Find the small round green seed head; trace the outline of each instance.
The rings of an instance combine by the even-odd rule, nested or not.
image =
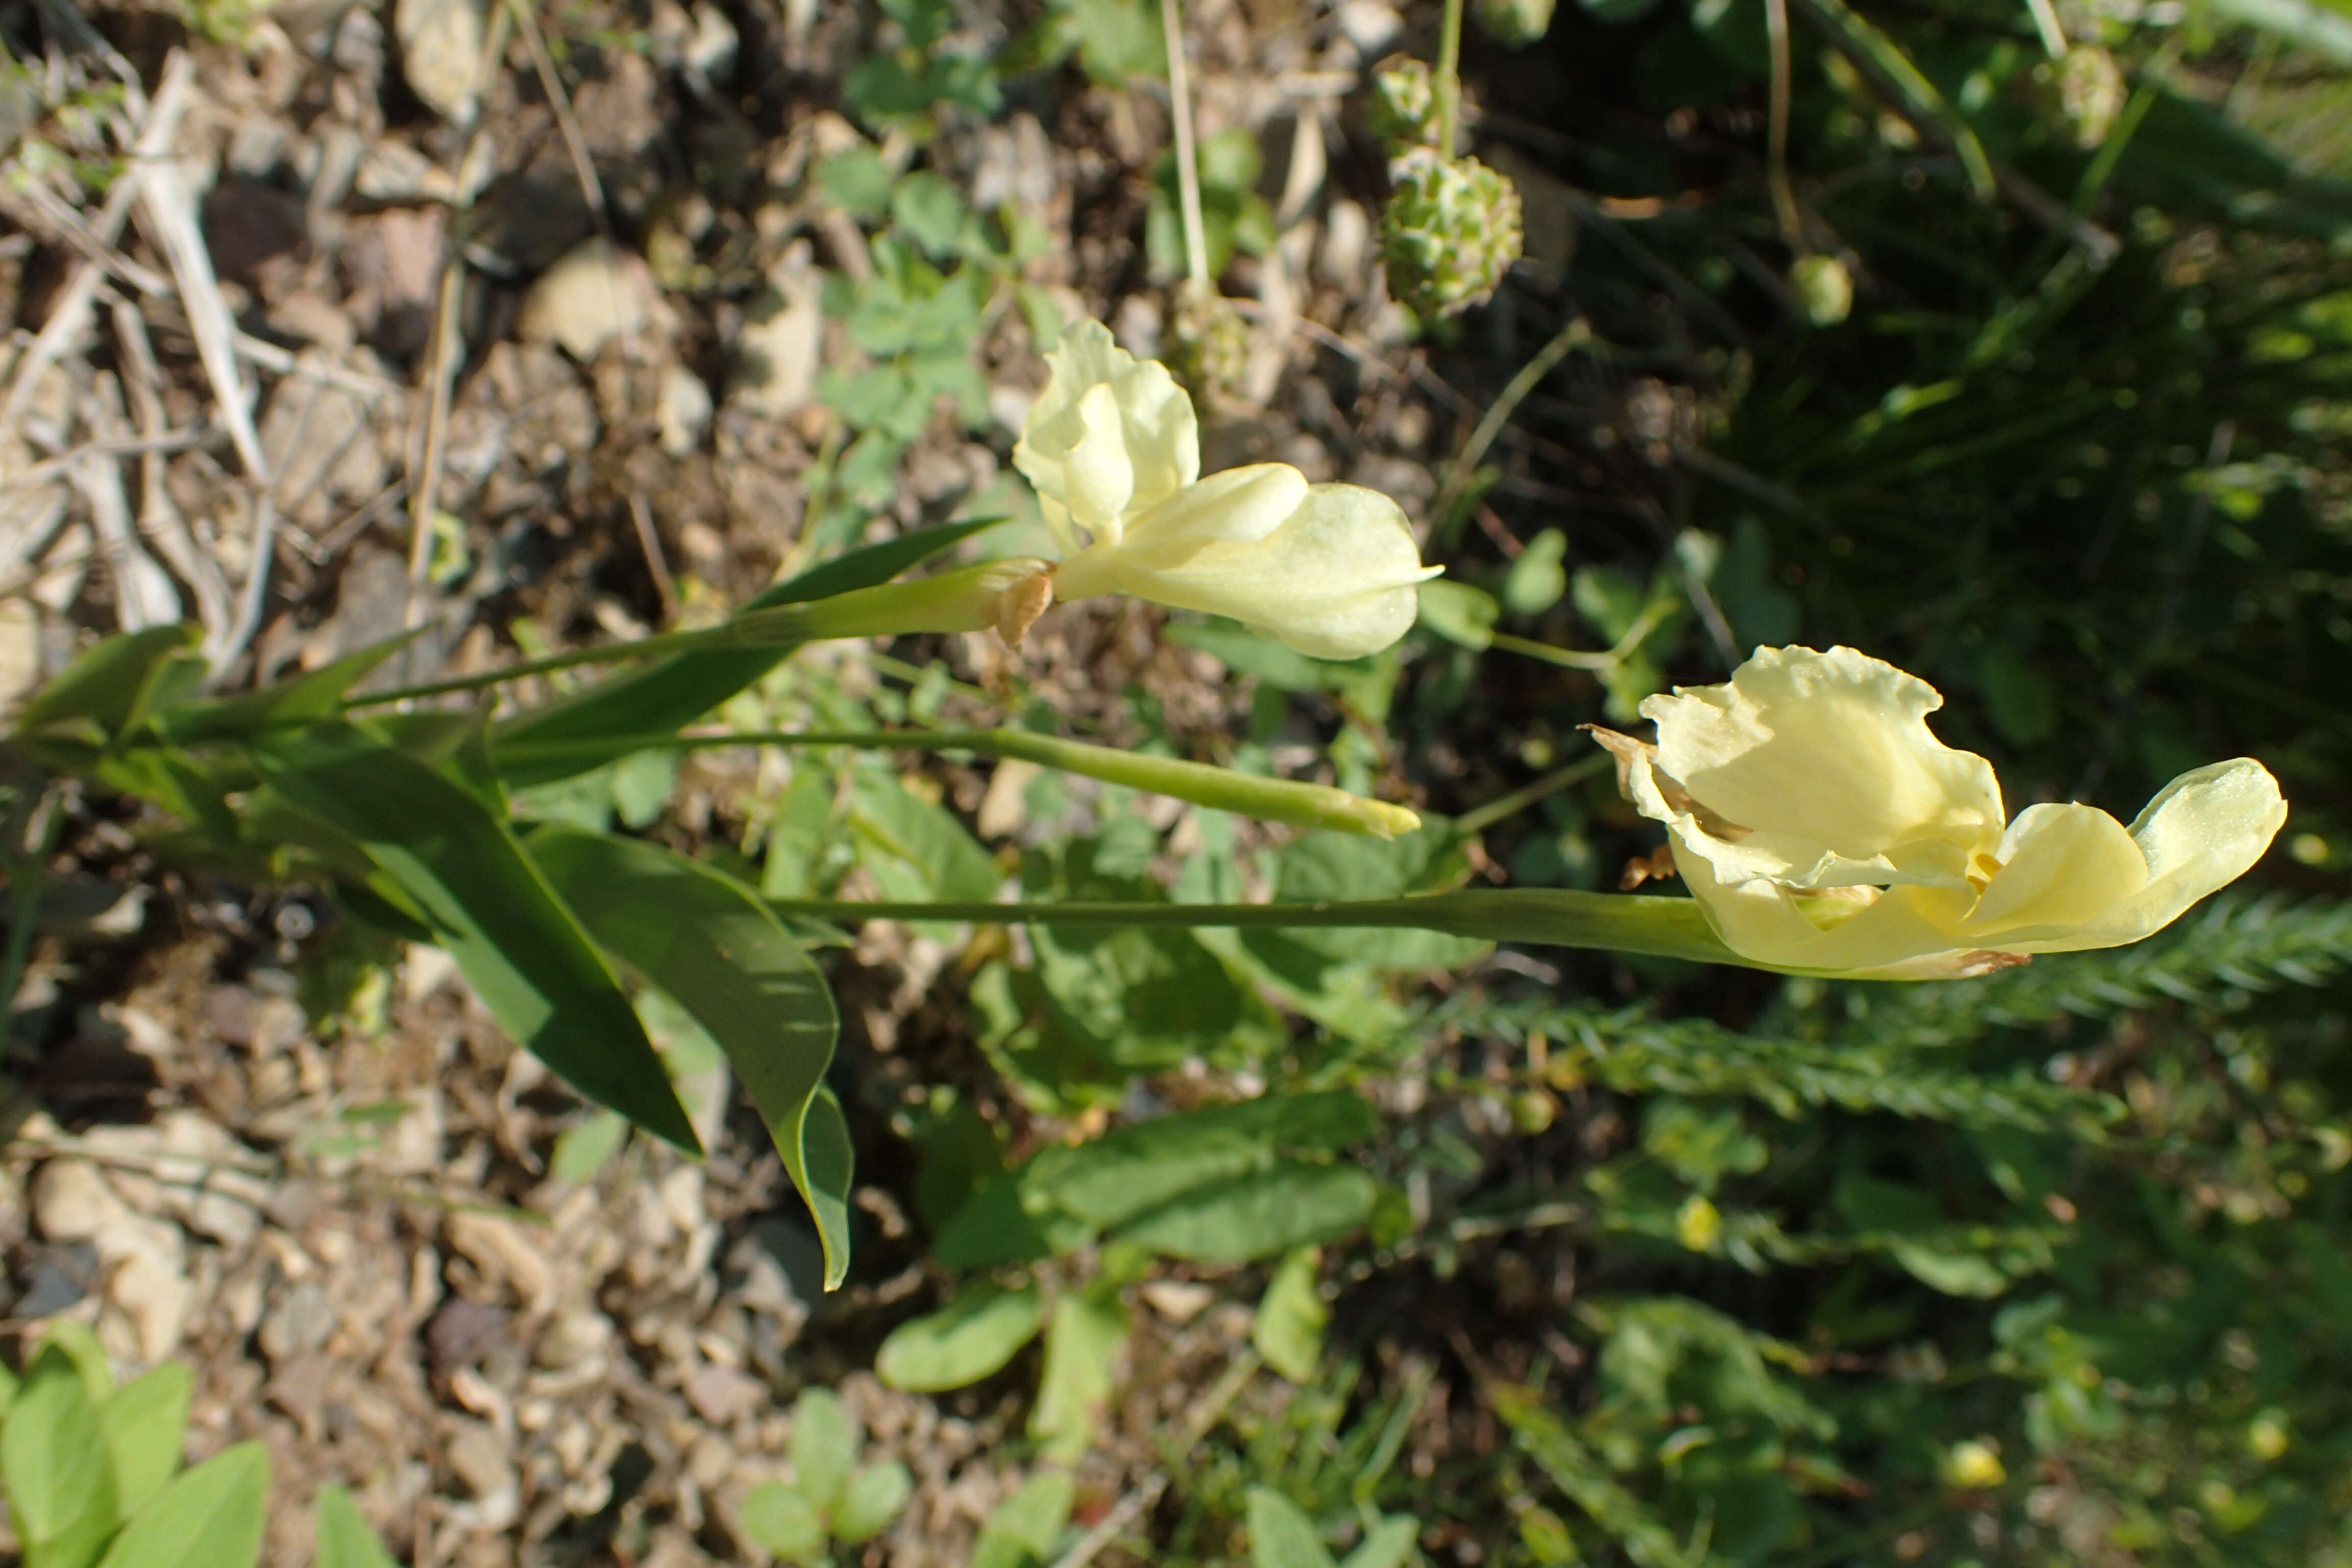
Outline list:
[[[1478,0],[1476,14],[1484,29],[1507,46],[1517,49],[1541,39],[1548,32],[1555,7],[1554,0]]]
[[[1434,79],[1427,63],[1409,57],[1376,72],[1366,119],[1372,132],[1389,144],[1391,157],[1412,148],[1437,146],[1441,117]]]
[[[1809,321],[1816,327],[1830,327],[1843,321],[1852,310],[1853,289],[1851,273],[1836,258],[1818,254],[1801,257],[1790,268],[1789,281]]]
[[[2058,67],[2058,95],[2061,110],[2078,145],[2086,151],[2104,143],[2128,99],[2128,85],[2114,56],[2103,47],[2085,45],[2071,48]]]
[[[1520,196],[1507,179],[1473,157],[1449,159],[1418,149],[1391,162],[1392,192],[1383,216],[1383,249],[1390,287],[1398,299],[1423,316],[1449,316],[1487,299],[1522,251]]]

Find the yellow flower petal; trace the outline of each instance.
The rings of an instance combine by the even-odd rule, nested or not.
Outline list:
[[[1402,511],[1387,496],[1359,487],[1327,484],[1309,488],[1297,508],[1270,531],[1255,538],[1218,538],[1210,521],[1197,518],[1168,531],[1164,548],[1147,542],[1161,534],[1150,516],[1136,525],[1137,544],[1118,551],[1106,565],[1116,587],[1127,593],[1169,605],[1233,616],[1312,657],[1339,659],[1362,657],[1391,645],[1412,626],[1419,606],[1413,586],[1439,571],[1423,567]]]
[[[1985,759],[1944,746],[1924,722],[1943,702],[1927,683],[1853,649],[1761,648],[1725,684],[1646,699],[1641,711],[1659,723],[1656,765],[1716,816],[1748,831],[1735,840],[1696,831],[1689,846],[1731,879],[1763,877],[1811,888],[1903,883],[1965,887],[1978,857],[1998,844],[2003,817],[1998,784]]]
[[[1190,400],[1161,363],[1136,359],[1116,346],[1108,329],[1097,321],[1074,322],[1048,360],[1051,374],[1046,387],[1034,405],[1013,452],[1014,466],[1031,481],[1066,554],[1075,552],[1082,542],[1070,531],[1070,522],[1115,534],[1121,522],[1155,506],[1197,479],[1199,471],[1198,429]],[[1108,482],[1105,440],[1113,438],[1127,470],[1123,485]],[[1106,510],[1107,501],[1122,487],[1126,495],[1115,510]],[[1068,471],[1075,459],[1082,471]]]

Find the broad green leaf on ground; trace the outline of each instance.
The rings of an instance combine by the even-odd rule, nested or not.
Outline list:
[[[864,1438],[860,1428],[835,1394],[823,1387],[805,1388],[795,1403],[788,1445],[796,1489],[821,1511],[830,1514],[837,1508]]]
[[[859,777],[849,808],[849,826],[865,865],[888,899],[907,900],[986,900],[994,898],[1003,879],[991,857],[947,808],[910,794],[895,779],[883,774]]]
[[[1044,1374],[1029,1423],[1029,1434],[1043,1444],[1045,1458],[1072,1463],[1085,1455],[1112,1396],[1117,1359],[1129,1336],[1129,1320],[1115,1285],[1099,1280],[1087,1289],[1062,1296],[1054,1303],[1045,1331]]]
[[[1356,1548],[1341,1562],[1340,1568],[1400,1568],[1412,1558],[1420,1532],[1419,1521],[1408,1516],[1388,1516],[1367,1531]]]
[[[1243,1262],[1348,1235],[1369,1221],[1380,1196],[1380,1184],[1370,1174],[1351,1166],[1312,1164],[1284,1159],[1266,1170],[1208,1190],[1186,1194],[1124,1227],[1119,1237],[1171,1256],[1201,1262]]]
[[[499,773],[511,788],[551,782],[609,763],[630,748],[623,744],[604,752],[580,742],[666,732],[691,722],[756,681],[793,651],[782,647],[701,649],[670,656],[642,669],[609,678],[573,696],[513,716],[495,728],[495,745],[513,752],[499,763]],[[768,590],[744,606],[747,611],[807,602],[884,583],[998,521],[983,520],[926,529],[853,551]],[[562,743],[566,749],[530,754],[522,747]]]
[[[192,1386],[192,1373],[184,1362],[165,1362],[110,1394],[98,1405],[98,1419],[113,1469],[120,1509],[126,1516],[136,1511],[161,1490],[180,1465]]]
[[[895,1459],[858,1469],[850,1476],[833,1514],[833,1536],[852,1546],[869,1541],[887,1529],[906,1505],[912,1490],[912,1479],[906,1466]]]
[[[1304,1384],[1312,1378],[1320,1363],[1324,1333],[1331,1313],[1318,1290],[1319,1252],[1308,1247],[1289,1254],[1276,1269],[1256,1310],[1252,1331],[1252,1344],[1269,1366],[1292,1382]]]
[[[1171,1116],[1126,1127],[1078,1146],[1052,1148],[1038,1154],[1022,1172],[1024,1205],[1033,1211],[1055,1208],[1098,1226],[1114,1227],[1188,1193],[1273,1167],[1284,1153],[1335,1153],[1374,1136],[1379,1120],[1369,1103],[1350,1091],[1336,1090],[1300,1095],[1275,1096]]]
[[[0,1431],[0,1492],[5,1493],[15,1531],[28,1568],[88,1568],[97,1558],[121,1518],[113,1474],[99,1417],[79,1366],[63,1348],[49,1344],[35,1356]]]
[[[1333,1560],[1307,1515],[1286,1498],[1265,1487],[1252,1487],[1248,1492],[1246,1516],[1249,1531],[1252,1568],[1333,1568]]]
[[[234,1446],[173,1479],[149,1505],[129,1521],[104,1557],[101,1568],[250,1568],[257,1562],[266,1517],[269,1464],[267,1448],[257,1441]]]
[[[982,1529],[972,1561],[972,1568],[1024,1568],[1028,1563],[1048,1561],[1069,1520],[1076,1498],[1075,1479],[1068,1469],[1051,1467],[1035,1472],[1001,1503]]]
[[[902,1324],[885,1340],[877,1356],[876,1372],[885,1385],[908,1392],[942,1392],[970,1385],[1000,1370],[1040,1331],[1045,1311],[1042,1295],[1034,1285],[1009,1289],[983,1280],[969,1285],[939,1310]]]
[[[344,1489],[331,1484],[320,1487],[315,1504],[315,1568],[397,1568],[394,1563]]]
[[[528,841],[529,854],[599,945],[623,965],[682,1005],[718,1041],[754,1100],[796,1187],[815,1214],[825,1252],[827,1288],[838,1285],[848,1268],[845,1213],[829,1217],[808,1157],[810,1107],[833,1057],[838,1018],[822,974],[757,894],[730,877],[648,842],[552,826],[538,829]]]
[[[354,724],[329,720],[293,735],[268,735],[252,744],[251,754],[275,791],[297,809],[358,842],[425,918],[502,1027],[582,1092],[686,1151],[701,1152],[691,1124],[614,973],[513,837],[471,792]]]
[[[739,1517],[744,1531],[754,1543],[784,1563],[812,1563],[823,1553],[826,1540],[825,1523],[819,1510],[801,1492],[782,1483],[770,1482],[755,1487],[746,1495]]]

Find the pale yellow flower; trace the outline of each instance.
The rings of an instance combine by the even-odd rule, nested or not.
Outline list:
[[[2032,955],[2123,945],[2149,935],[2249,868],[2267,847],[2286,816],[2278,784],[2258,762],[2242,758],[2199,768],[2169,783],[2127,829],[2105,812],[2077,804],[2037,804],[2008,819],[1990,764],[1937,742],[1925,721],[1943,701],[1925,681],[1852,649],[1761,648],[1725,684],[1647,698],[1641,711],[1658,725],[1655,745],[1596,731],[1619,759],[1624,791],[1643,815],[1668,825],[1675,865],[1724,943],[1745,957],[1778,969],[1856,977],[1937,978],[1981,973]]]
[[[1349,485],[1314,485],[1288,464],[1258,464],[1200,479],[1198,427],[1190,400],[1163,366],[1120,351],[1101,323],[1084,321],[1072,325],[1048,360],[1052,376],[1024,425],[1013,461],[1036,489],[1044,515],[1066,556],[1053,576],[1054,597],[1073,600],[1111,591],[1241,620],[1313,657],[1350,659],[1386,648],[1409,630],[1418,608],[1415,584],[1440,571],[1423,566],[1407,520],[1396,503],[1374,490]]]

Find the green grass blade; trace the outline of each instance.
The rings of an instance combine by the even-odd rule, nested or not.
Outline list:
[[[789,646],[756,648],[717,648],[679,653],[639,670],[614,677],[571,698],[516,715],[496,727],[493,737],[499,750],[665,731],[691,722],[757,680],[793,651]],[[744,608],[757,610],[816,600],[884,583],[1001,520],[989,519],[929,528],[849,552],[766,591]],[[575,747],[543,751],[501,763],[500,772],[510,787],[520,788],[570,778],[621,755],[628,747],[617,744],[608,754]]]
[[[823,975],[756,892],[730,877],[648,842],[550,826],[530,836],[528,852],[598,943],[621,965],[675,999],[719,1042],[757,1105],[793,1180],[815,1216],[825,1257],[827,1289],[839,1285],[847,1268],[845,1139],[819,1125],[815,1101],[835,1049],[838,1017]]]
[[[157,716],[156,725],[169,739],[185,744],[244,738],[271,728],[324,717],[335,711],[350,689],[412,641],[418,633],[415,629],[371,645],[291,679],[232,697],[187,705]]]
[[[583,1093],[690,1153],[701,1152],[696,1133],[617,979],[579,923],[501,822],[465,787],[353,723],[323,721],[299,733],[258,742],[250,748],[253,760],[278,794],[292,806],[356,841],[417,908],[503,1027]]]

